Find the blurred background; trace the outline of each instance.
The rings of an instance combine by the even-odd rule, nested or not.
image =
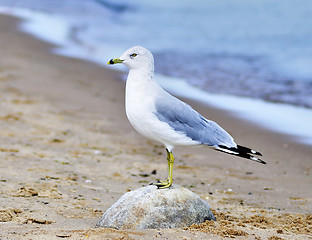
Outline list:
[[[193,85],[210,92],[232,94],[264,99],[268,101],[281,102],[312,108],[312,1],[273,0],[220,0],[216,1],[202,0],[191,1],[185,0],[160,0],[154,1],[134,0],[130,1],[122,0],[58,0],[0,0],[0,5],[9,7],[14,11],[39,21],[32,31],[36,34],[49,40],[64,45],[69,49],[62,49],[63,53],[93,59],[105,64],[109,58],[120,56],[125,49],[135,45],[141,45],[151,50],[155,54],[157,72],[165,75],[183,78]],[[40,14],[46,15],[40,19]]]
[[[157,73],[165,77],[165,81],[174,81],[178,79],[202,91],[216,94],[245,97],[249,99],[258,99],[308,110],[311,117],[312,99],[312,1],[273,0],[198,0],[194,1],[184,0],[159,0],[155,1],[133,0],[6,0],[0,0],[1,12],[24,17],[27,21],[20,27],[42,39],[58,44],[61,48],[54,49],[56,53],[88,59],[105,65],[110,58],[118,57],[127,49],[135,45],[141,45],[151,50],[154,54]],[[304,127],[303,132],[307,131]]]

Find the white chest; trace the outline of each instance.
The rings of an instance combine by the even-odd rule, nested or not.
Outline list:
[[[155,140],[164,144],[168,149],[172,149],[173,145],[185,145],[198,144],[197,142],[193,142],[190,138],[186,137],[183,133],[174,131],[174,130],[168,123],[159,120],[155,114],[156,110],[155,103],[156,100],[162,97],[163,93],[165,96],[166,94],[163,89],[152,79],[148,82],[146,75],[143,79],[130,72],[127,79],[126,92],[126,113],[129,120],[132,126],[141,134],[151,139]]]
[[[126,103],[125,101],[126,109],[126,113],[128,118],[130,122],[137,131],[146,136],[146,133],[149,129],[155,120],[155,116],[153,112],[155,111],[155,99],[157,88],[156,84],[153,80],[147,81],[148,78],[146,76],[142,77],[135,76],[137,75],[130,72],[127,80],[126,89]]]

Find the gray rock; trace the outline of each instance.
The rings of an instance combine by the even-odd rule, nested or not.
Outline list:
[[[96,226],[101,227],[121,229],[144,229],[167,228],[177,228],[186,227],[196,223],[200,223],[209,220],[216,220],[213,214],[210,210],[208,203],[201,199],[195,194],[185,188],[175,185],[172,186],[166,189],[157,189],[156,186],[151,185],[126,193],[103,214]]]

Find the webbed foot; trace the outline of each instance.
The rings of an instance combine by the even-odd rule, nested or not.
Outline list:
[[[163,189],[168,188],[172,185],[172,181],[170,181],[169,179],[165,181],[162,181],[158,180],[157,182],[153,183],[150,184],[153,185],[154,185],[158,187],[158,189]]]

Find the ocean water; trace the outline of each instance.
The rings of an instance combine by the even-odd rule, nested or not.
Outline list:
[[[189,1],[185,0],[158,1],[131,0],[133,1],[119,0],[0,0],[1,11],[9,14],[21,16],[28,20],[20,27],[42,39],[61,46],[52,50],[57,53],[88,59],[105,65],[110,58],[118,57],[128,48],[135,45],[141,45],[151,50],[155,56],[156,71],[162,84],[176,94],[195,98],[199,92],[215,97],[208,99],[202,96],[201,100],[229,109],[236,109],[231,104],[232,98],[239,99],[242,112],[249,116],[253,107],[248,102],[253,99],[265,103],[251,118],[262,119],[261,124],[269,125],[275,131],[279,122],[290,122],[282,131],[306,139],[310,136],[312,141],[312,129],[310,125],[312,118],[312,2],[308,0],[297,2],[290,0],[220,0],[216,1],[208,0]],[[276,120],[270,122],[270,117],[274,111],[279,113]],[[265,102],[281,103],[276,105],[273,111]],[[297,120],[287,120],[291,114],[297,116]],[[178,84],[188,87],[179,89]],[[194,96],[189,96],[188,92],[193,92]],[[263,119],[263,115],[268,115],[267,119]],[[298,114],[293,112],[299,110]]]

